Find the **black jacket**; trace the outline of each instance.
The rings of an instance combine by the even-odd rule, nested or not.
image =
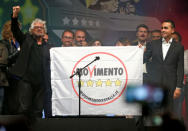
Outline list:
[[[151,76],[150,79],[152,83],[159,84],[168,87],[173,93],[176,88],[177,87],[181,88],[183,87],[184,71],[184,50],[183,46],[179,43],[178,43],[173,40],[165,58],[165,60],[163,60],[162,47],[162,39],[158,40],[157,40],[150,42],[152,43],[147,44],[146,48],[146,52],[144,54],[144,62],[147,62],[151,57],[152,59],[152,68],[150,71]]]
[[[20,52],[15,64],[12,68],[11,67],[9,71],[12,75],[13,74],[19,77],[23,77],[23,76],[25,73],[27,69],[28,64],[30,60],[29,57],[30,57],[31,49],[32,45],[37,43],[37,42],[33,35],[29,34],[30,33],[23,34],[19,27],[19,25],[17,19],[18,18],[11,18],[11,28],[13,35],[18,42],[19,42],[20,46]],[[47,43],[43,43],[41,44],[45,44]],[[34,68],[34,65],[33,66]]]

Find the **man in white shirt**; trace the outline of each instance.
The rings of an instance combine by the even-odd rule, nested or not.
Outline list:
[[[159,86],[165,87],[169,90],[168,93],[168,101],[169,107],[168,105],[170,111],[173,111],[173,99],[175,99],[179,97],[181,93],[181,88],[183,87],[184,71],[184,49],[182,45],[173,40],[172,36],[172,32],[173,34],[175,30],[175,25],[173,21],[171,20],[165,20],[162,24],[161,31],[162,39],[154,41],[153,41],[149,44],[146,45],[146,51],[144,54],[144,62],[145,62],[149,61],[152,57],[152,68],[150,72],[151,76],[149,81],[153,84],[161,85]]]

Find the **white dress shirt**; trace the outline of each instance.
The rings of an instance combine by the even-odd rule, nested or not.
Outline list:
[[[144,44],[142,44],[138,41],[138,46],[140,44],[143,46],[141,47],[144,51],[146,47],[146,42],[145,40]],[[146,64],[145,62],[143,65],[143,73],[147,73]]]
[[[163,56],[163,60],[165,60],[165,58],[169,49],[173,39],[171,38],[167,43],[166,41],[163,37],[162,39],[162,50]]]

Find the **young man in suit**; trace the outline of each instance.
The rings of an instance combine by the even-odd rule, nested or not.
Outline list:
[[[175,25],[173,21],[171,20],[165,20],[162,24],[161,31],[162,39],[156,40],[146,45],[146,51],[144,54],[144,62],[146,62],[152,58],[152,68],[149,73],[151,74],[150,79],[151,83],[159,85],[168,89],[168,105],[169,103],[168,109],[173,112],[173,99],[175,99],[179,97],[181,93],[181,88],[183,87],[184,71],[184,48],[181,44],[176,42],[172,37],[173,32],[174,34],[175,29]]]

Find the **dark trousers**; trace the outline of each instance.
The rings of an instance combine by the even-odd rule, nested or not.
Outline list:
[[[188,83],[187,81],[184,87],[184,92],[185,100],[186,114],[186,119],[188,122]]]
[[[174,107],[173,106],[174,111],[174,112],[177,118],[178,117],[180,119],[182,119],[182,108],[184,97],[184,88],[181,89],[181,94],[179,98],[174,99],[174,101],[173,105]]]
[[[2,87],[0,87],[0,114],[2,114],[3,107],[4,95],[4,88]]]
[[[42,117],[42,113],[44,97],[44,88],[39,84],[33,84],[29,82],[22,80],[21,79],[18,83],[17,94],[18,98],[18,102],[19,106],[17,112],[19,114],[24,114],[33,117]]]
[[[45,118],[49,118],[52,117],[52,103],[51,99],[52,97],[52,93],[51,86],[49,85],[45,87],[45,91],[44,104],[44,108]]]
[[[17,88],[18,80],[17,80],[13,78],[9,78],[9,86],[4,88],[4,94],[3,109],[3,114],[6,115],[15,115],[17,113],[18,105],[17,92]]]

